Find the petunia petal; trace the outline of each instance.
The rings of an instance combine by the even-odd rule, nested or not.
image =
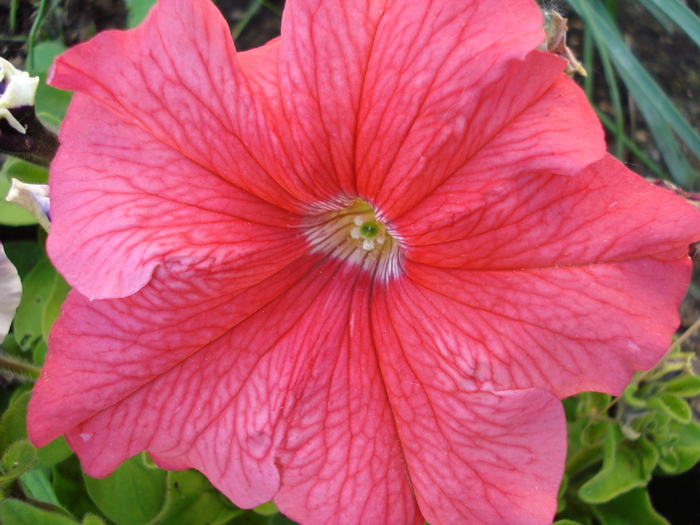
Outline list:
[[[40,379],[34,389],[29,417],[29,431],[35,443],[44,444],[143,387],[223,335],[233,327],[286,291],[305,270],[303,266],[297,271],[270,277],[254,290],[238,290],[231,272],[192,271],[175,266],[158,268],[151,282],[136,294],[123,299],[91,301],[76,291],[70,292],[51,333],[49,341],[50,351]]]
[[[283,105],[299,150],[304,152],[305,171],[313,178],[317,173],[334,174],[346,194],[363,196],[390,218],[410,208],[501,131],[512,119],[540,97],[563,70],[563,62],[547,54],[530,52],[543,41],[541,12],[530,2],[436,2],[426,1],[362,2],[322,1],[288,2],[283,21],[283,35],[280,52],[280,77]],[[590,117],[578,122],[579,129],[587,129],[588,140],[583,150],[595,160],[605,153],[601,129],[589,107]],[[566,167],[574,172],[583,168],[585,164]],[[580,92],[573,105],[586,101]]]
[[[303,183],[305,187],[322,186],[330,199],[341,187],[352,196],[358,193],[355,187],[355,143],[357,119],[362,103],[362,89],[377,27],[383,15],[388,0],[362,0],[350,2],[342,0],[290,0],[286,4],[282,20],[282,39],[280,53],[280,87],[284,112],[290,124],[290,130],[307,178]]]
[[[239,66],[228,26],[215,6],[209,0],[162,0],[153,9],[143,24],[129,32],[103,32],[89,42],[75,47],[57,59],[50,80],[54,86],[87,94],[111,109],[122,123],[137,126],[198,164],[243,189],[285,208],[295,210],[310,200],[287,177],[282,152]],[[131,152],[138,159],[142,154],[137,149]],[[78,110],[69,108],[69,115]]]
[[[561,398],[583,391],[600,391],[618,395],[635,370],[650,368],[665,352],[678,323],[677,308],[689,278],[690,264],[686,257],[668,261],[648,257],[613,263],[572,267],[516,271],[483,271],[440,269],[413,263],[407,265],[408,278],[395,287],[386,299],[390,322],[395,326],[404,352],[410,352],[423,367],[431,369],[444,388],[463,391],[523,389],[533,387],[551,391]]]
[[[651,255],[672,259],[687,256],[689,244],[696,240],[700,231],[700,215],[696,209],[684,203],[667,190],[650,185],[609,155],[574,177],[538,172],[522,173],[496,160],[494,167],[465,172],[454,177],[408,214],[396,221],[393,226],[407,246],[406,257],[412,260],[441,267],[453,267],[474,270],[512,270],[562,267],[620,261]],[[488,163],[494,162],[496,156],[490,156]]]
[[[278,138],[280,147],[285,153],[284,158],[289,159],[284,172],[288,184],[292,186],[314,201],[326,204],[343,199],[335,172],[324,167],[319,167],[318,160],[314,156],[323,141],[319,139],[305,143],[294,138],[303,130],[304,123],[287,120],[285,113],[285,105],[280,88],[280,51],[282,39],[277,38],[258,48],[252,49],[238,54],[238,62],[249,83],[252,92],[258,101],[269,126]],[[318,121],[317,115],[309,115],[310,121]],[[297,101],[293,99],[287,106],[296,106]]]
[[[30,404],[29,429],[32,440],[40,445],[64,431],[88,474],[103,477],[129,456],[147,448],[158,463],[169,468],[197,468],[237,504],[250,508],[275,496],[277,504],[289,517],[308,523],[422,523],[401,456],[392,415],[377,364],[368,326],[370,277],[335,260],[321,261],[322,254],[304,258],[235,300],[225,300],[226,276],[209,282],[189,276],[179,281],[159,278],[162,269],[142,291],[129,298],[89,302],[75,293],[70,297],[52,337],[50,358]],[[90,358],[83,352],[91,347]]]
[[[564,173],[576,173],[605,153],[602,130],[580,90],[569,89],[565,99],[548,88],[562,75],[563,62],[550,55],[532,51],[542,39],[540,14],[533,2],[394,2],[386,12],[378,30],[364,86],[362,108],[357,132],[358,190],[389,219],[404,213],[458,170],[482,149],[510,134],[511,122],[533,105],[542,106],[540,99],[544,96],[551,101],[547,106],[561,105],[547,116],[544,109],[536,110],[539,121],[549,119],[548,127],[568,130],[574,126],[585,140],[573,138],[568,146],[576,155],[564,155]],[[546,140],[531,155],[538,156],[543,148],[549,155],[561,142]]]
[[[373,304],[373,331],[384,381],[391,401],[406,462],[421,510],[428,521],[434,523],[500,524],[505,523],[550,524],[556,508],[557,494],[566,456],[566,427],[561,403],[550,392],[534,389],[493,391],[494,384],[480,383],[460,366],[473,356],[474,346],[479,343],[457,335],[462,327],[449,325],[453,319],[449,311],[443,311],[445,322],[437,320],[434,311],[445,307],[446,302],[436,303],[434,294],[424,293],[409,281],[399,286],[375,289]],[[403,305],[410,302],[413,309],[409,318]],[[422,300],[420,309],[413,304],[414,300]],[[480,366],[488,367],[487,357]]]
[[[215,271],[228,271],[233,281],[243,288],[260,281],[290,262],[305,250],[305,240],[296,234],[300,216],[267,203],[231,184],[223,178],[203,168],[135,125],[123,123],[115,113],[82,94],[77,94],[61,132],[62,146],[52,166],[52,231],[48,243],[48,250],[53,262],[70,284],[91,298],[122,297],[135,292],[147,283],[157,265],[178,265]]]

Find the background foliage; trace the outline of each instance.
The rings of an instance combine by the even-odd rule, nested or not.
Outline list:
[[[280,525],[292,523],[268,504],[249,511],[235,507],[196,471],[167,472],[157,468],[145,453],[132,458],[103,480],[86,476],[62,437],[37,451],[27,440],[25,419],[31,388],[47,352],[47,335],[70,288],[49,262],[44,249],[45,236],[28,213],[2,200],[0,207],[3,243],[22,280],[24,293],[11,332],[3,342],[0,363],[0,520],[4,525],[132,524],[259,524]],[[666,358],[651,371],[637,374],[622,396],[614,399],[604,394],[586,393],[564,400],[569,434],[569,455],[559,501],[558,525],[614,525],[663,524],[669,522],[652,507],[647,487],[654,476],[677,475],[694,467],[700,458],[700,423],[687,399],[700,395],[700,379],[692,373],[693,354],[681,351],[681,342],[695,327],[674,343]],[[568,4],[544,5],[577,16],[583,64],[589,75],[581,81],[608,133],[611,150],[616,156],[660,178],[670,180],[689,191],[699,186],[700,136],[686,115],[675,106],[671,96],[632,53],[620,27],[617,0],[568,0]],[[26,58],[25,69],[41,77],[36,108],[45,122],[57,128],[65,114],[71,95],[44,85],[52,59],[76,41],[90,37],[99,28],[97,22],[67,29],[60,21],[70,14],[70,2],[36,0],[32,3],[11,0],[1,41]],[[278,25],[281,2],[221,0],[216,2],[231,22],[232,34],[241,48],[261,44]],[[689,53],[698,53],[700,34],[697,2],[676,0],[638,0],[672,36],[690,41]],[[0,193],[6,194],[12,176],[27,182],[46,183],[48,171],[16,159],[7,159],[0,172]],[[155,0],[127,0],[124,10],[114,9],[115,25],[133,27],[141,21]],[[700,71],[688,74],[700,85]],[[649,135],[637,133],[640,125]]]

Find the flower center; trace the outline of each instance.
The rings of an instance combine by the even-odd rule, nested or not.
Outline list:
[[[375,272],[375,278],[388,280],[399,275],[401,271],[399,245],[389,232],[385,224],[377,220],[371,207],[364,201],[357,199],[348,206],[338,210],[325,212],[308,217],[306,223],[306,234],[315,252],[322,251],[331,256],[345,260],[347,263],[360,265],[366,269]]]

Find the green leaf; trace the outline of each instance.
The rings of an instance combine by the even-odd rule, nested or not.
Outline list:
[[[149,468],[154,469],[158,469],[160,468],[151,457],[146,450],[141,453],[141,460],[146,467]]]
[[[48,350],[48,346],[46,340],[41,339],[32,347],[32,351],[33,361],[35,365],[39,366],[43,366]]]
[[[660,470],[666,473],[675,473],[679,469],[680,465],[680,459],[677,453],[674,449],[668,449],[663,452],[660,456],[658,467]]]
[[[13,443],[27,438],[26,423],[27,408],[31,396],[31,392],[25,392],[14,398],[5,412],[0,419],[0,454],[4,453],[9,447]]]
[[[686,401],[672,394],[663,394],[659,396],[650,398],[647,402],[648,407],[662,410],[677,421],[684,424],[690,422],[692,416],[692,412],[690,407]]]
[[[150,469],[145,466],[137,455],[126,461],[109,476],[102,479],[96,479],[85,475],[85,484],[90,496],[106,517],[120,525],[129,525],[149,522],[159,513],[165,501],[166,491],[166,471]]]
[[[14,336],[12,332],[7,335],[2,343],[2,349],[4,353],[8,356],[13,357],[20,359],[26,359],[26,353],[21,349]]]
[[[235,507],[201,474],[194,470],[167,472],[167,485],[165,503],[160,513],[148,525],[189,525],[193,523],[206,523],[210,525],[217,525],[226,523],[235,517],[247,511]]]
[[[610,423],[608,421],[596,419],[591,419],[582,431],[580,436],[581,444],[587,447],[599,444],[605,436],[607,428]]]
[[[275,514],[279,511],[273,501],[271,501],[264,504],[258,506],[252,509],[255,512],[264,516],[270,516]]]
[[[273,517],[269,516],[264,516],[256,513],[251,510],[246,510],[241,514],[228,521],[226,525],[273,525],[273,520],[276,516],[280,516],[279,514]]]
[[[683,3],[677,0],[640,0],[648,9],[650,5],[656,6],[662,13],[676,24],[700,47],[700,19]]]
[[[95,515],[91,514],[86,514],[83,519],[82,525],[105,525],[105,521],[103,520],[99,517]]]
[[[14,321],[14,330],[17,341],[23,349],[30,350],[43,336],[42,328],[43,310],[52,292],[57,273],[48,259],[43,258],[28,275],[23,283],[23,294]]]
[[[44,253],[42,249],[36,241],[11,241],[9,242],[3,242],[3,247],[9,259],[16,268],[21,279],[23,281],[32,269],[40,260],[44,258]]]
[[[559,520],[553,523],[553,525],[581,525],[579,522],[567,519],[562,519],[564,520]]]
[[[66,50],[66,46],[57,41],[52,40],[50,41],[45,41],[38,44],[34,47],[34,61],[32,69],[28,72],[32,75],[36,75],[48,72],[56,57],[61,54]]]
[[[658,450],[645,439],[634,442],[623,439],[620,429],[610,425],[605,439],[603,465],[601,470],[594,476],[580,487],[578,494],[581,500],[588,503],[604,503],[621,494],[637,487],[645,486],[649,481],[659,458]]]
[[[27,496],[32,499],[48,503],[58,507],[60,504],[56,496],[51,483],[46,474],[40,470],[33,469],[21,475],[20,480],[22,486]]]
[[[34,62],[31,74],[40,76],[40,80],[35,99],[35,107],[38,115],[46,113],[60,121],[65,117],[65,113],[71,99],[72,93],[57,89],[47,85],[46,80],[47,73],[55,58],[67,49],[64,45],[55,41],[45,41],[34,46]]]
[[[700,459],[700,426],[697,422],[692,421],[685,425],[674,421],[669,424],[668,434],[677,436],[678,438],[671,446],[671,450],[662,450],[661,456],[659,464],[659,469],[666,474],[679,474],[688,470],[694,466]],[[667,455],[671,457],[664,457]]]
[[[89,513],[102,516],[98,508],[88,495],[85,485],[83,473],[76,455],[71,455],[68,459],[58,464],[53,468],[52,473],[54,491],[62,506],[67,509],[75,516],[80,519]]]
[[[126,0],[129,10],[128,25],[129,29],[134,27],[141,23],[157,0]]]
[[[48,341],[48,337],[51,327],[59,315],[60,309],[68,294],[71,288],[65,280],[60,274],[56,273],[53,284],[42,313],[42,335],[45,341]]]
[[[569,482],[569,474],[565,469],[559,488],[557,498],[558,503],[556,513],[558,515],[566,509],[567,503],[566,494],[568,490]]]
[[[692,375],[684,375],[686,376],[681,376],[671,379],[664,384],[664,392],[674,394],[680,397],[689,398],[700,394],[700,377]]]
[[[636,488],[604,504],[590,507],[603,525],[668,525],[667,521],[652,508],[650,500],[646,490],[642,488]]]
[[[579,399],[578,401],[579,396],[575,395],[562,400],[562,404],[564,409],[567,422],[575,422],[577,419],[578,413]]]
[[[73,525],[79,522],[57,513],[41,509],[19,500],[7,498],[0,503],[0,522],[4,525]]]
[[[280,513],[279,513],[271,517],[270,524],[271,525],[297,525],[296,522],[295,522],[288,518],[284,515]]]
[[[1,173],[9,182],[13,177],[27,183],[44,184],[48,183],[48,169],[26,161],[13,157],[9,157],[3,167]]]
[[[37,456],[36,450],[30,442],[26,440],[20,440],[9,446],[2,457],[2,463],[5,473],[0,476],[0,483],[6,483],[12,481],[30,468],[35,463]]]
[[[51,468],[71,456],[72,452],[68,446],[63,436],[62,435],[38,450],[38,458],[35,467],[38,469]]]

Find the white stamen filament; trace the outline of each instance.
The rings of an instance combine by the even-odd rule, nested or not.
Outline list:
[[[369,205],[358,199],[346,207],[330,212],[324,212],[308,216],[306,227],[306,237],[312,246],[314,252],[321,251],[342,259],[349,264],[358,264],[375,273],[375,279],[388,280],[401,274],[401,261],[400,248],[384,224],[375,220],[375,213]]]

